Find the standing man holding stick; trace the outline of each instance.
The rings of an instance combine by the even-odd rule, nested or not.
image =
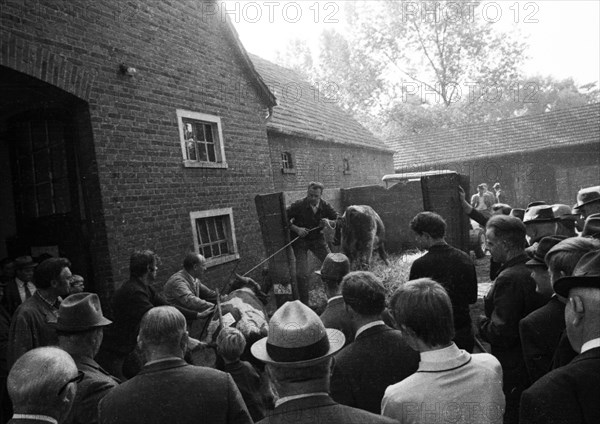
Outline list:
[[[297,235],[298,239],[292,244],[296,260],[296,274],[299,300],[308,305],[309,300],[308,275],[308,251],[311,251],[322,263],[330,250],[321,231],[325,224],[338,219],[338,215],[331,205],[326,202],[321,198],[324,187],[321,183],[311,182],[308,187],[306,198],[294,202],[286,211],[289,222],[289,227],[292,236]]]

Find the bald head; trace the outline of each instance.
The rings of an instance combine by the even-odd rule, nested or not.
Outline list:
[[[43,347],[28,351],[15,362],[8,376],[7,383],[8,391],[13,404],[15,413],[22,413],[47,415],[58,419],[69,411],[73,399],[76,391],[76,384],[68,382],[78,375],[78,370],[71,356],[63,350],[52,347]]]
[[[182,313],[172,306],[159,306],[151,309],[144,315],[141,321],[138,339],[143,349],[153,351],[169,353],[178,356],[183,355],[187,341],[186,320]],[[186,340],[182,347],[182,339]]]

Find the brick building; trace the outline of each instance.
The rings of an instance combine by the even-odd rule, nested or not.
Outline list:
[[[0,256],[50,253],[71,258],[73,272],[86,276],[87,289],[99,292],[103,302],[128,275],[128,258],[133,249],[148,248],[160,254],[159,283],[180,267],[184,253],[194,248],[208,257],[208,282],[222,286],[233,270],[246,271],[265,257],[254,201],[254,195],[303,186],[309,179],[321,177],[327,185],[342,186],[372,183],[392,168],[391,153],[355,122],[353,131],[370,141],[353,143],[329,134],[334,123],[306,122],[316,128],[309,140],[303,131],[293,132],[276,117],[278,113],[295,113],[283,106],[272,112],[277,100],[255,68],[227,17],[216,12],[216,2],[184,0],[172,2],[119,2],[112,0],[72,2],[64,0],[44,2],[6,0],[0,3],[0,251]],[[282,173],[282,150],[271,139],[271,127],[281,125],[281,141],[313,149],[311,162],[289,147],[296,174]],[[378,171],[376,177],[362,181],[367,163]],[[340,116],[327,113],[322,118],[335,121]],[[310,170],[319,157],[319,174]],[[348,159],[348,172],[342,172],[343,159]],[[335,167],[336,176],[321,172]],[[337,146],[348,147],[344,154],[337,153]],[[366,148],[373,156],[360,156]],[[373,149],[365,146],[371,142],[379,145]],[[340,125],[351,125],[346,118]]]
[[[323,182],[326,187],[336,187],[343,188],[366,185],[381,184],[381,178],[387,173],[393,172],[393,151],[335,103],[335,98],[328,98],[327,87],[312,85],[295,71],[274,64],[255,55],[249,55],[257,70],[271,90],[277,96],[278,105],[272,118],[266,123],[270,150],[275,191],[305,190],[309,182],[314,180]]]
[[[104,301],[118,283],[128,278],[128,260],[132,249],[149,248],[160,254],[159,280],[163,281],[180,266],[184,252],[196,247],[209,258],[209,279],[222,282],[234,267],[244,271],[264,255],[254,205],[255,193],[274,191],[265,118],[277,101],[255,70],[229,21],[207,9],[211,2],[184,0],[173,2],[118,2],[114,0],[73,2],[59,0],[50,2],[2,1],[0,14],[0,193],[2,201],[0,220],[0,256],[47,252],[67,256],[73,261],[73,271],[86,276],[89,290],[99,291]]]
[[[533,200],[543,200],[549,203],[562,203],[570,205],[575,203],[577,191],[582,187],[597,185],[600,180],[600,103],[564,110],[559,110],[543,114],[507,119],[496,122],[418,134],[413,136],[387,140],[387,144],[395,150],[394,165],[396,173],[449,169],[470,176],[472,187],[485,181],[490,187],[496,182],[500,182],[510,204],[516,207],[523,207]]]

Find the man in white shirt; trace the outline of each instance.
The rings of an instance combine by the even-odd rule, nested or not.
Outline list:
[[[490,354],[470,354],[463,350],[459,350],[452,341],[454,334],[453,316],[450,298],[442,286],[429,278],[420,278],[400,286],[394,294],[390,302],[390,307],[398,327],[406,337],[410,346],[421,353],[418,371],[400,382],[390,386],[386,389],[382,402],[382,415],[393,418],[402,424],[447,422],[458,423],[499,424],[503,422],[505,402],[502,386],[502,369],[498,360]]]
[[[579,260],[571,276],[560,278],[554,282],[554,290],[558,295],[568,299],[565,309],[565,320],[567,336],[574,350],[579,353],[569,364],[552,371],[541,378],[521,395],[520,423],[571,424],[600,422],[600,347],[600,251],[594,251],[586,254]]]
[[[5,303],[7,310],[12,316],[20,304],[35,293],[36,288],[33,282],[34,271],[37,265],[30,256],[22,256],[15,259],[15,277],[7,282]]]

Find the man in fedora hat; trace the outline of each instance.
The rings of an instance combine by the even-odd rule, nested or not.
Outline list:
[[[454,341],[459,348],[472,352],[474,347],[474,337],[469,306],[477,301],[477,276],[474,264],[470,256],[466,253],[449,245],[445,240],[446,223],[441,216],[433,212],[421,212],[412,219],[409,225],[415,236],[419,248],[427,249],[427,253],[413,262],[410,272],[409,280],[427,277],[431,278],[440,283],[447,291],[452,302],[454,315],[455,335]]]
[[[526,209],[523,221],[525,225],[527,241],[529,246],[533,246],[544,237],[554,235],[557,233],[557,224],[558,220],[554,214],[553,207],[550,205],[538,205],[529,207]],[[527,252],[530,254],[534,251],[532,249]]]
[[[580,189],[577,196],[577,202],[574,208],[575,212],[581,215],[582,219],[585,220],[588,216],[596,213],[600,213],[600,186],[594,186]]]
[[[553,204],[552,207],[553,213],[557,220],[556,235],[563,235],[567,237],[574,237],[578,235],[575,230],[577,218],[577,214],[573,214],[572,208],[565,204]]]
[[[79,371],[84,372],[84,377],[80,384],[71,410],[64,423],[71,424],[90,424],[98,422],[98,403],[110,390],[118,385],[119,381],[99,366],[94,360],[102,341],[103,335],[103,328],[113,322],[103,316],[99,299],[96,294],[83,292],[70,295],[60,304],[57,322],[52,324],[58,335],[59,346],[72,356]]]
[[[49,258],[36,267],[34,279],[37,290],[34,294],[19,306],[12,319],[9,337],[9,359],[11,364],[23,354],[32,348],[58,344],[58,340],[55,331],[49,324],[57,319],[60,301],[69,294],[70,282],[72,275],[70,270],[71,262],[65,258]]]
[[[188,335],[185,316],[173,306],[159,306],[149,310],[141,320],[138,338],[138,343],[147,361],[139,374],[110,391],[100,402],[99,411],[99,422],[103,424],[128,424],[132,423],[155,424],[175,423],[184,424],[201,423],[220,424],[251,424],[252,420],[238,388],[232,377],[227,373],[210,368],[190,365],[183,360],[188,342]]]
[[[331,356],[342,348],[345,342],[343,333],[335,329],[326,329],[316,313],[299,301],[287,302],[276,311],[270,321],[268,336],[254,343],[251,349],[253,355],[266,364],[266,369],[278,399],[273,412],[258,423],[263,424],[287,424],[292,422],[299,424],[312,424],[321,423],[336,424],[359,423],[363,424],[390,423],[394,421],[362,410],[338,404],[328,395],[332,363]]]
[[[568,338],[574,350],[579,353],[570,363],[547,374],[522,394],[521,407],[521,423],[567,423],[571,424],[600,422],[600,347],[600,251],[594,251],[586,254],[579,260],[571,276],[559,278],[553,285],[557,294],[567,299],[564,316]]]
[[[593,238],[600,239],[600,213],[597,213],[590,215],[586,218],[581,236],[584,237],[589,237]]]
[[[331,396],[336,402],[378,414],[381,412],[381,402],[385,390],[389,385],[399,382],[415,372],[418,368],[419,356],[407,343],[401,332],[386,325],[380,316],[385,307],[386,290],[381,281],[372,272],[359,271],[349,273],[342,282],[342,292],[350,320],[356,333],[355,341],[335,356],[335,363],[331,380]]]
[[[354,338],[354,331],[348,315],[346,311],[344,300],[341,291],[341,284],[343,277],[350,272],[350,265],[348,257],[342,253],[329,253],[325,259],[320,270],[314,272],[322,277],[321,278],[325,285],[325,291],[328,299],[326,308],[320,316],[321,319],[326,328],[333,328],[342,331],[346,339],[346,345],[352,342]]]
[[[34,271],[38,264],[34,262],[31,256],[21,256],[14,259],[15,276],[7,281],[4,303],[8,312],[13,315],[16,310],[25,300],[33,295],[37,289],[33,283]]]

